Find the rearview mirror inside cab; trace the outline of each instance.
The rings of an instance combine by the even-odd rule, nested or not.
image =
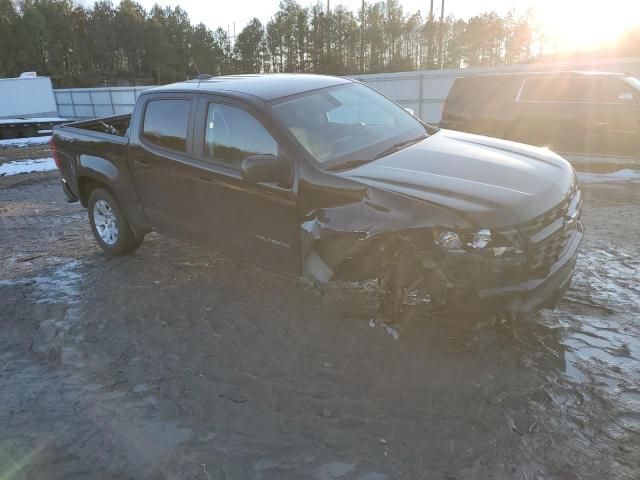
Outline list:
[[[244,159],[242,163],[241,174],[243,179],[250,183],[276,183],[282,186],[290,185],[291,181],[291,168],[290,164],[286,159],[269,154],[251,155]]]

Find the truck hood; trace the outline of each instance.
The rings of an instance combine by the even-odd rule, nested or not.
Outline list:
[[[480,226],[495,227],[519,224],[539,215],[555,206],[565,198],[572,186],[574,173],[569,163],[553,152],[540,148],[503,140],[441,129],[439,132],[414,145],[356,168],[338,174],[344,177],[371,186],[432,203],[456,210]]]

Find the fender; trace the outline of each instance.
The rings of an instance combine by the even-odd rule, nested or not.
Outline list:
[[[150,230],[142,205],[129,173],[126,158],[117,158],[118,165],[113,161],[97,156],[82,154],[78,157],[77,174],[78,185],[83,178],[88,178],[105,185],[111,190],[118,201],[128,221],[137,234],[145,233]]]
[[[304,197],[316,199],[316,206],[307,205],[300,224],[301,251],[304,276],[320,285],[331,280],[336,272],[343,269],[353,259],[368,257],[367,264],[376,263],[377,246],[387,244],[391,246],[399,236],[414,239],[420,251],[428,249],[431,244],[431,229],[453,224],[461,228],[469,228],[473,223],[452,209],[377,188],[369,187],[344,179],[340,196],[320,183],[315,185],[303,184]],[[366,268],[355,275],[366,279],[371,272]]]
[[[78,160],[78,177],[89,177],[106,184],[113,190],[117,190],[116,185],[119,183],[121,175],[118,168],[114,164],[112,161],[96,156],[81,154]]]

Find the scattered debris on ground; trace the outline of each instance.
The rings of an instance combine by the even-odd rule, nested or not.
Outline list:
[[[0,308],[3,332],[0,338],[0,477],[13,470],[17,478],[39,478],[45,470],[49,478],[275,478],[279,479],[524,478],[636,479],[640,462],[640,245],[640,189],[630,181],[588,185],[584,188],[586,234],[572,287],[555,311],[544,311],[522,324],[500,323],[471,329],[469,319],[414,318],[407,324],[389,326],[374,316],[350,317],[336,309],[331,295],[320,295],[306,284],[153,233],[134,256],[106,258],[94,242],[82,207],[67,203],[53,172],[0,177]]]

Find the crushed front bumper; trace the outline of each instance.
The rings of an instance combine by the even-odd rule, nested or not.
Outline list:
[[[479,299],[489,301],[500,301],[504,309],[514,318],[523,318],[542,308],[553,308],[569,288],[574,271],[578,253],[578,249],[583,237],[583,229],[582,224],[578,222],[576,230],[561,256],[550,268],[548,275],[544,278],[535,278],[504,286],[476,290]]]

